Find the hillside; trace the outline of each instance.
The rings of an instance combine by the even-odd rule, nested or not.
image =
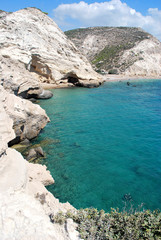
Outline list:
[[[5,79],[4,85],[6,89],[6,78],[8,84],[17,86],[17,91],[21,93],[21,87],[29,83],[30,87],[34,84],[34,89],[38,89],[40,83],[60,85],[65,84],[70,84],[89,87],[94,86],[99,86],[101,82],[100,76],[94,71],[86,58],[78,51],[74,45],[57,26],[55,22],[40,10],[35,8],[26,8],[13,13],[9,13],[2,11],[0,13],[0,69],[2,73],[2,79]],[[29,90],[26,88],[22,90],[24,97],[24,92]]]
[[[161,45],[160,41],[155,38],[151,35],[140,28],[128,27],[90,27],[92,28],[81,29],[77,29],[64,32],[74,43],[79,50],[84,54],[92,64],[95,69],[99,72],[115,73],[143,76],[156,76],[161,75]]]

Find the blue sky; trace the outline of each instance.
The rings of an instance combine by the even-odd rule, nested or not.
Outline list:
[[[52,13],[52,10],[56,8],[61,4],[69,4],[74,3],[78,3],[81,1],[75,0],[76,1],[70,0],[64,0],[66,1],[60,0],[24,0],[26,1],[18,0],[2,0],[0,4],[0,8],[1,10],[10,11],[15,11],[26,7],[33,6],[41,9],[48,12],[51,17]],[[161,0],[154,0],[150,1],[146,0],[125,0],[121,2],[124,2],[128,4],[131,8],[133,8],[137,11],[141,12],[142,14],[146,14],[148,9],[151,8],[157,8],[161,10]],[[95,1],[91,0],[89,0],[84,2],[90,3],[99,2],[97,3],[104,2],[106,1],[97,0]]]
[[[110,0],[106,1],[96,0],[84,0],[80,1],[76,0],[75,1],[69,0],[64,1],[62,0],[24,0],[26,1],[18,0],[1,0],[0,9],[7,11],[15,11],[27,7],[33,6],[41,9],[41,10],[49,13],[49,16],[53,18],[61,29],[64,30],[72,29],[80,27],[99,26],[132,26],[141,27],[145,30],[151,33],[161,40],[161,0],[155,0],[151,1],[145,0]]]

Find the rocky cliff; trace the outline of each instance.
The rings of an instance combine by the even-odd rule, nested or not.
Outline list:
[[[93,27],[89,28],[83,29],[78,29],[65,32],[65,33],[75,44],[80,51],[86,55],[89,60],[93,65],[98,72],[115,74],[119,73],[120,74],[135,76],[143,76],[156,77],[161,76],[161,42],[148,33],[139,28],[119,27]]]
[[[47,98],[53,95],[42,88],[42,83],[50,84],[51,83],[55,86],[63,84],[68,85],[92,87],[99,86],[102,81],[100,77],[92,68],[86,58],[81,55],[72,42],[69,41],[52,20],[39,10],[34,8],[27,8],[14,13],[7,13],[0,10],[0,240],[7,240],[11,239],[20,240],[26,240],[30,239],[35,240],[75,240],[80,239],[76,227],[72,220],[68,220],[62,225],[50,222],[50,214],[55,214],[60,211],[66,211],[69,209],[75,210],[69,203],[62,204],[51,193],[47,191],[46,186],[55,182],[44,165],[28,163],[20,153],[9,147],[16,143],[25,140],[29,141],[37,136],[41,130],[47,123],[49,119],[44,110],[39,106],[23,98]]]
[[[51,18],[36,8],[27,8],[13,13],[9,13],[1,11],[0,14],[0,60],[1,84],[4,88],[24,97],[43,97],[44,93],[42,92],[41,83],[49,83],[57,85],[66,84],[89,87],[98,86],[101,84],[101,77],[94,71],[86,58],[79,52],[75,46],[58,27]]]
[[[73,208],[69,203],[63,204],[50,193],[46,190],[45,186],[55,182],[49,172],[47,171],[45,166],[30,163],[25,160],[20,153],[15,150],[8,147],[8,143],[17,137],[27,138],[34,137],[45,125],[49,120],[43,109],[27,100],[22,99],[14,95],[9,93],[1,86],[0,89],[0,240],[7,240],[11,239],[20,240],[29,240],[27,239],[38,240],[42,239],[49,240],[58,240],[56,239],[65,240],[73,240],[80,239],[76,230],[75,231],[76,226],[71,219],[64,224],[66,225],[51,224],[49,215],[60,211],[66,211]]]
[[[25,100],[19,97],[17,97],[13,94],[11,94],[4,90],[2,86],[0,86],[1,106],[3,103],[3,107],[6,113],[10,118],[13,122],[12,129],[13,129],[15,133],[15,137],[11,142],[10,140],[9,145],[13,145],[11,144],[16,143],[26,139],[30,140],[36,137],[39,133],[45,126],[49,120],[49,119],[44,110],[38,105],[34,104],[28,100]]]

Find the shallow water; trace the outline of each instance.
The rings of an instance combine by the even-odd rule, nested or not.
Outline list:
[[[82,88],[60,89],[53,90],[54,96],[52,99],[41,101],[40,104],[46,111],[51,121],[35,141],[38,142],[45,141],[44,148],[48,158],[45,161],[55,180],[55,184],[47,188],[62,202],[68,201],[77,208],[94,207],[100,209],[108,210],[112,207],[123,209],[126,195],[130,196],[126,201],[131,200],[135,207],[144,203],[144,207],[152,209],[161,208],[161,81],[157,80],[135,81],[129,86],[124,82],[118,82],[106,83],[99,88],[89,89]]]

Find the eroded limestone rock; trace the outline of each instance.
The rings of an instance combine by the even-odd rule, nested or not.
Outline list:
[[[13,94],[11,94],[4,90],[2,86],[0,86],[0,89],[1,103],[6,113],[13,121],[13,128],[17,137],[13,140],[12,140],[10,145],[25,139],[32,139],[38,135],[41,129],[43,129],[49,120],[49,119],[44,110],[38,105],[34,104],[27,100],[18,97]]]
[[[0,55],[1,57],[0,66],[2,74],[1,83],[4,87],[6,89],[26,98],[27,97],[35,96],[43,98],[48,93],[43,94],[39,83],[52,83],[56,85],[67,84],[71,84],[70,80],[74,73],[78,86],[99,86],[102,81],[101,77],[94,71],[86,58],[78,51],[74,45],[56,25],[53,20],[39,10],[34,8],[26,8],[13,13],[6,13],[1,16],[0,27]]]
[[[26,240],[30,239],[35,240],[76,240],[80,239],[77,231],[76,230],[76,224],[71,221],[69,221],[63,225],[55,224],[51,223],[49,215],[60,211],[65,211],[73,208],[69,203],[63,204],[50,193],[46,190],[45,186],[54,183],[53,179],[46,167],[41,165],[28,163],[16,150],[8,148],[8,142],[15,138],[15,133],[13,127],[16,121],[19,121],[20,115],[24,116],[24,122],[25,120],[26,114],[32,118],[33,113],[32,111],[34,108],[35,114],[43,113],[46,118],[45,112],[40,108],[31,103],[5,91],[2,86],[0,89],[0,240],[7,240],[13,239],[18,240]],[[23,123],[27,125],[27,121]]]

